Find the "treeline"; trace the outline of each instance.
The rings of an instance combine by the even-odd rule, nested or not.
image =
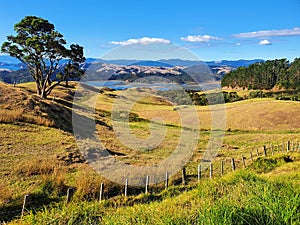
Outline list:
[[[188,90],[184,91],[180,90],[170,90],[166,91],[159,91],[158,94],[166,98],[170,101],[178,105],[191,105],[191,104],[204,106],[211,105],[220,104],[238,101],[243,100],[243,98],[238,95],[237,92],[228,92],[224,91],[215,93],[199,93],[198,91]]]
[[[247,67],[240,67],[232,71],[224,76],[221,81],[222,87],[231,87],[233,88],[238,87],[252,89],[264,89],[268,90],[273,88],[288,89],[295,89],[300,90],[300,58],[296,58],[291,64],[287,59],[282,59],[268,60],[264,62],[259,62],[251,65]]]

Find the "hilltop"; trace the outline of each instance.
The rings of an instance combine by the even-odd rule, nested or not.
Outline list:
[[[58,88],[53,95],[52,99],[44,100],[37,96],[33,94],[34,88],[34,83],[26,84],[15,87],[11,85],[0,82],[0,103],[1,107],[0,112],[0,122],[10,123],[17,122],[26,122],[48,126],[51,126],[66,130],[71,130],[71,105],[67,105],[67,101],[72,100],[74,92],[70,89]],[[53,101],[55,95],[58,101]]]

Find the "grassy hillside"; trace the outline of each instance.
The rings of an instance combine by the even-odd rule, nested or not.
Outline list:
[[[158,194],[143,194],[133,197],[121,197],[101,202],[94,201],[90,202],[74,202],[67,206],[61,204],[57,204],[45,209],[37,214],[31,213],[17,223],[21,224],[229,224],[299,224],[300,220],[299,214],[300,196],[299,181],[300,183],[299,170],[299,153],[296,162],[289,164],[285,163],[277,166],[269,172],[258,175],[254,172],[257,166],[264,166],[266,162],[256,161],[259,165],[256,165],[245,170],[241,170],[213,180],[202,179],[196,186],[174,187],[169,189]],[[289,171],[288,176],[283,174],[278,174],[278,171]],[[283,156],[276,156],[267,161],[278,160]],[[275,172],[277,176],[272,176]]]
[[[277,145],[290,140],[297,144],[300,135],[299,116],[300,103],[263,99],[248,100],[226,104],[226,130],[222,146],[214,163],[214,177],[220,177],[220,160],[225,161],[225,170],[230,171],[230,158],[236,158],[237,168],[243,168],[240,158],[243,153],[247,160],[247,169],[240,172],[230,173],[223,177],[211,181],[206,178],[197,184],[197,167],[202,157],[210,136],[211,118],[210,108],[205,106],[196,106],[201,123],[201,127],[198,146],[186,168],[188,177],[187,181],[188,185],[184,187],[178,186],[170,187],[169,191],[163,191],[163,184],[151,188],[151,195],[140,194],[144,189],[132,189],[129,197],[120,196],[124,190],[123,186],[112,183],[93,171],[81,156],[72,133],[71,119],[72,99],[76,87],[67,89],[62,86],[55,90],[48,100],[42,100],[34,95],[34,83],[21,84],[14,87],[0,82],[0,179],[0,221],[9,221],[13,224],[93,224],[94,220],[101,224],[192,224],[196,221],[201,224],[299,224],[299,211],[300,207],[299,196],[299,153],[291,153],[292,163],[287,163],[283,160],[285,155],[277,154],[270,162],[258,159],[250,164],[250,152],[255,153],[257,147],[261,155],[263,146]],[[104,146],[113,153],[117,153],[116,158],[130,164],[143,165],[159,162],[173,151],[172,146],[179,142],[181,127],[180,118],[175,107],[184,107],[187,113],[191,109],[186,106],[174,106],[164,99],[154,96],[141,99],[134,104],[130,116],[130,124],[131,132],[142,138],[150,137],[149,122],[153,117],[161,117],[167,124],[166,138],[158,147],[150,151],[135,151],[121,143],[112,128],[111,112],[117,95],[121,92],[107,90],[91,98],[84,98],[77,106],[90,106],[96,100],[96,109],[95,118],[97,122],[96,128]],[[31,202],[25,216],[19,219],[24,194],[31,194]],[[64,202],[68,187],[72,187],[76,190],[73,202],[66,206]],[[99,198],[99,188],[101,181],[106,184],[105,195],[107,200],[99,203],[93,199]],[[179,172],[170,181],[171,185],[180,183],[181,176]],[[92,96],[94,89],[85,90],[82,95]],[[203,176],[208,178],[208,171],[204,171]],[[129,95],[127,100],[136,99]],[[220,110],[217,105],[213,110]]]

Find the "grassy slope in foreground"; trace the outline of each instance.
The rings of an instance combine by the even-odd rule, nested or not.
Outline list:
[[[92,171],[88,166],[72,159],[70,164],[67,160],[59,160],[57,156],[66,155],[70,158],[78,151],[72,135],[67,128],[63,130],[32,124],[37,123],[50,126],[60,124],[55,122],[59,120],[52,111],[44,110],[48,108],[58,110],[58,116],[62,112],[69,113],[71,103],[68,92],[60,89],[55,92],[56,101],[46,100],[44,109],[39,107],[38,100],[30,96],[30,92],[34,87],[30,84],[25,84],[20,87],[13,88],[9,86],[0,84],[6,92],[1,97],[7,98],[1,102],[1,109],[8,111],[18,108],[25,109],[22,113],[17,115],[18,123],[11,121],[0,124],[0,137],[2,141],[0,147],[1,158],[0,171],[1,180],[0,195],[0,210],[20,209],[23,196],[28,193],[33,194],[38,198],[40,206],[49,202],[43,200],[58,201],[63,201],[67,186],[72,186],[77,189],[73,204],[68,209],[61,206],[47,209],[53,211],[46,214],[42,213],[34,217],[29,215],[23,219],[32,223],[37,220],[36,225],[52,219],[63,223],[69,220],[69,224],[78,224],[77,215],[81,221],[96,220],[100,216],[104,216],[103,222],[122,222],[122,218],[129,223],[141,220],[140,225],[145,222],[166,223],[170,221],[178,224],[198,218],[195,214],[199,208],[204,207],[193,203],[200,201],[194,194],[197,190],[179,196],[175,198],[165,199],[162,203],[156,202],[146,205],[140,205],[118,209],[119,214],[114,217],[115,209],[113,205],[119,206],[121,199],[112,200],[108,207],[103,208],[105,204],[80,202],[84,199],[96,198],[100,183],[103,179]],[[260,99],[226,104],[227,128],[240,130],[226,133],[223,146],[216,160],[233,157],[240,158],[241,154],[245,154],[257,147],[261,147],[271,143],[276,144],[288,140],[296,140],[299,136],[299,125],[292,118],[299,118],[299,103],[278,101],[267,99]],[[137,103],[132,110],[142,118],[151,119],[158,111],[161,116],[163,110],[167,123],[178,124],[178,120],[174,120],[177,112],[172,109],[175,107],[152,100],[154,104],[144,103]],[[200,150],[206,145],[210,132],[202,132],[200,137],[199,150],[195,154],[187,168],[188,173],[194,172],[202,153]],[[97,108],[102,109],[109,109],[115,99],[103,93],[98,99]],[[203,122],[203,128],[209,128],[210,117],[207,107],[197,107],[199,115]],[[108,127],[100,125],[96,128],[104,133],[106,142],[111,144],[111,148],[118,146],[110,142],[116,138]],[[132,122],[132,126],[137,133],[148,133],[144,130],[148,125],[144,122]],[[109,110],[100,117],[103,123],[110,124]],[[156,152],[141,157],[140,162],[146,157],[158,159],[160,155]],[[219,202],[217,197],[212,203],[212,208],[217,208]],[[141,197],[143,202],[148,202],[153,197]],[[285,168],[285,175],[292,174],[290,168]],[[180,201],[183,197],[189,199],[181,206]],[[52,115],[52,123],[47,124],[49,114]],[[194,214],[190,215],[187,210],[194,209]],[[298,164],[294,164],[293,171],[297,171]],[[291,192],[285,199],[291,195],[295,195],[299,192]],[[136,218],[134,218],[134,211],[139,212]],[[280,177],[280,168],[275,175]],[[36,104],[34,108],[30,108],[32,102]],[[246,122],[253,117],[252,124]],[[171,195],[173,191],[165,193],[166,196]],[[240,209],[236,211],[236,216],[241,213]],[[174,219],[170,218],[175,214],[179,216]],[[267,130],[271,122],[275,124]],[[114,151],[124,151],[118,147]],[[240,190],[245,185],[235,187]],[[260,213],[268,215],[269,211]],[[286,117],[291,118],[287,120],[281,120]],[[124,158],[131,159],[128,154]],[[170,130],[176,132],[176,127]],[[283,213],[290,213],[286,209]],[[285,209],[280,203],[279,207]],[[164,212],[164,208],[170,209]],[[204,182],[205,186],[210,184]],[[92,216],[94,211],[96,217]],[[222,188],[216,185],[217,189]],[[178,210],[174,209],[179,205]],[[65,121],[69,121],[67,116]],[[234,122],[239,119],[239,123]],[[225,198],[229,198],[226,193]]]
[[[113,204],[110,199],[100,203],[96,202],[74,202],[67,206],[61,204],[52,206],[39,213],[27,215],[19,224],[114,224],[207,224],[300,224],[300,190],[299,161],[291,163],[279,163],[283,156],[277,156],[270,159],[262,161],[258,160],[259,165],[225,175],[224,177],[213,180],[214,181],[205,179],[200,182],[197,187],[191,190],[185,190],[184,188],[174,187],[159,194],[155,194],[147,195],[143,194],[136,197],[119,197]],[[260,175],[254,173],[256,166],[260,167],[268,164],[271,171],[265,172]],[[273,167],[267,162],[273,162],[278,161],[278,165]],[[280,171],[289,171],[289,173],[280,174]],[[152,199],[159,199],[159,201],[150,202]],[[299,160],[299,154],[295,156]],[[275,178],[272,174],[276,174]],[[125,206],[133,204],[132,206]]]

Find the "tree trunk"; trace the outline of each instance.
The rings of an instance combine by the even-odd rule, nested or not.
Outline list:
[[[37,91],[37,95],[41,96],[42,92],[40,85],[37,83],[36,85]]]
[[[40,96],[42,99],[46,99],[47,95],[46,96],[46,92],[44,88],[43,89],[41,92]]]

